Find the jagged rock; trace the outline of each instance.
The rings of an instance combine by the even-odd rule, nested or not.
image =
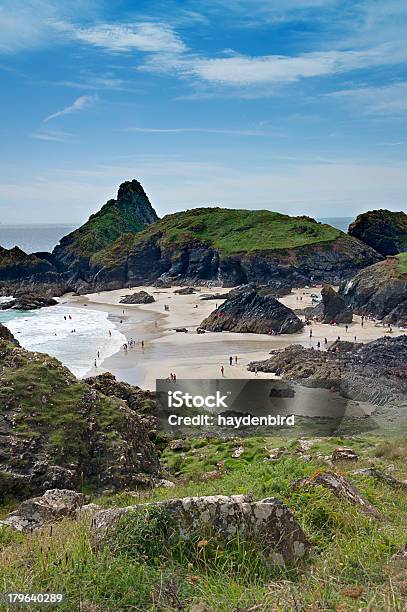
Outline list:
[[[407,250],[407,216],[404,211],[396,212],[381,209],[367,212],[359,215],[353,223],[349,227],[349,234],[369,245],[381,254],[385,256],[397,254]]]
[[[379,511],[366,499],[363,497],[356,487],[349,482],[344,476],[331,472],[318,472],[312,476],[295,481],[292,486],[293,490],[311,486],[320,485],[327,488],[333,492],[335,496],[359,507],[363,513],[370,517],[381,519],[383,518]]]
[[[34,255],[27,254],[18,247],[13,248],[8,250],[0,246],[0,282],[18,282],[23,280],[27,280],[31,278],[35,278],[39,281],[50,272],[56,272],[55,268],[49,262]]]
[[[8,328],[1,323],[0,324],[0,341],[4,341],[8,343],[12,344],[18,347],[20,346],[19,342],[17,340],[14,336],[8,329]]]
[[[84,382],[91,387],[104,395],[108,397],[115,397],[126,401],[127,405],[136,412],[148,414],[154,412],[156,407],[155,397],[155,393],[151,391],[143,390],[139,387],[131,385],[125,382],[118,381],[114,375],[109,372],[105,372],[97,376],[85,379]],[[151,426],[155,425],[154,417],[152,417]]]
[[[158,452],[150,437],[155,425],[154,417],[137,412],[122,399],[104,395],[95,388],[79,380],[56,360],[44,354],[26,351],[0,339],[0,373],[1,405],[0,428],[0,498],[7,496],[24,497],[41,493],[50,488],[76,488],[84,483],[99,489],[109,487],[116,489],[145,484],[160,473]],[[134,394],[128,392],[129,402],[136,406],[143,404],[139,389]],[[127,386],[116,384],[120,392],[128,391]]]
[[[197,292],[197,289],[193,287],[183,287],[185,288],[181,288],[174,291],[175,294],[182,295],[191,295]]]
[[[68,270],[79,278],[86,281],[90,280],[89,275],[90,260],[97,252],[111,244],[118,238],[129,239],[129,233],[137,233],[159,219],[140,183],[135,180],[125,182],[120,185],[116,199],[111,199],[81,227],[61,239],[60,243],[54,249],[52,255],[62,270]],[[125,283],[118,283],[121,287],[125,286]],[[112,278],[111,281],[117,281],[117,278]]]
[[[9,309],[25,311],[34,310],[45,307],[53,306],[59,304],[55,299],[41,295],[37,293],[26,293],[19,296],[9,302],[4,303],[0,305],[0,310],[5,310]]]
[[[350,448],[339,447],[335,449],[334,449],[332,453],[331,459],[333,462],[338,461],[357,461],[358,459],[358,455]]]
[[[143,290],[142,291],[127,295],[120,299],[120,304],[147,304],[155,302],[155,298],[150,294]]]
[[[290,564],[302,559],[310,545],[304,533],[288,507],[275,498],[254,502],[250,496],[240,495],[231,496],[215,495],[217,496],[180,498],[155,503],[110,510],[103,510],[95,516],[93,523],[95,546],[114,540],[114,530],[122,518],[134,512],[145,512],[148,518],[148,512],[152,507],[161,509],[168,518],[168,523],[178,534],[180,539],[189,539],[194,535],[204,533],[211,529],[217,537],[227,542],[235,538],[237,534],[254,545],[258,544],[265,559],[280,564]]]
[[[283,350],[272,351],[269,359],[249,363],[248,369],[281,375],[283,379],[292,380],[308,379],[318,385],[328,384],[330,388],[334,387],[346,397],[360,401],[366,401],[379,406],[403,402],[407,392],[407,382],[405,376],[405,364],[407,360],[407,336],[397,336],[392,338],[386,337],[364,344],[336,342],[328,351],[320,351],[293,344]]]
[[[303,323],[291,310],[274,298],[259,295],[254,289],[249,291],[239,292],[234,296],[230,297],[201,323],[200,327],[210,331],[227,331],[247,333],[258,333],[267,334],[273,332],[279,334],[285,334],[299,332],[303,327]]]
[[[353,474],[357,474],[368,475],[388,485],[394,489],[399,489],[407,491],[407,482],[401,481],[378,470],[373,466],[372,467],[358,470],[354,470]]]
[[[73,490],[63,489],[52,489],[46,491],[42,496],[29,499],[23,502],[15,511],[10,513],[5,520],[0,521],[0,525],[7,526],[15,530],[25,532],[41,529],[47,525],[65,517],[75,516],[77,509],[84,505],[89,500],[86,496]]]
[[[352,279],[341,286],[340,292],[348,305],[355,312],[362,315],[372,315],[379,319],[385,319],[390,324],[403,326],[407,321],[407,274],[403,269],[404,254],[397,257],[391,258],[362,270]]]
[[[174,451],[180,451],[184,449],[186,445],[184,440],[180,439],[174,439],[169,442],[169,448]]]
[[[348,324],[352,322],[353,315],[352,310],[347,309],[345,298],[339,294],[329,285],[324,285],[321,292],[322,303],[315,308],[317,319],[323,323],[330,323],[335,322],[337,323]]]

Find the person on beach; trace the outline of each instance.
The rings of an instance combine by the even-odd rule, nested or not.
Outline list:
[[[99,360],[100,356],[100,351],[97,351],[97,357]]]
[[[317,343],[317,348],[320,349],[321,344],[319,340]]]
[[[354,341],[356,344],[357,339],[356,334],[354,337]]]
[[[348,332],[349,327],[347,323],[345,326],[346,333],[347,332]]]
[[[141,348],[144,349],[144,340],[142,340],[141,343]]]
[[[234,365],[233,364],[233,357],[231,356],[230,355],[229,360],[230,366]]]
[[[236,354],[235,356],[235,364],[236,366],[238,362],[238,358]]]
[[[309,337],[311,340],[313,333],[312,327],[309,332]]]
[[[97,368],[97,362],[95,358],[94,363],[94,367]]]
[[[258,370],[256,366],[254,372],[255,376],[258,376]]]
[[[109,330],[108,334],[109,332],[109,337],[113,336],[112,335],[111,330]]]
[[[221,376],[224,377],[224,367],[222,364],[220,368]]]
[[[325,336],[324,342],[326,346],[328,344],[328,340]]]

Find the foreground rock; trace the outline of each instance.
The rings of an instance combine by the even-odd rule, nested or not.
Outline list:
[[[324,285],[321,292],[322,301],[313,311],[317,320],[323,323],[327,323],[348,324],[352,322],[353,316],[352,310],[348,309],[346,302],[343,296],[339,294],[329,285]]]
[[[133,488],[148,482],[160,472],[158,453],[151,439],[152,417],[135,411],[125,400],[118,397],[108,397],[97,390],[98,382],[91,385],[79,380],[56,360],[44,354],[30,352],[15,346],[7,340],[0,340],[0,378],[1,400],[0,431],[0,499],[6,496],[25,497],[54,488],[77,488],[87,483],[97,489],[110,488],[116,489]],[[141,394],[128,392],[133,406],[141,402]],[[105,383],[106,390],[115,387],[111,379]],[[119,386],[115,388],[117,395],[125,394],[125,390]]]
[[[52,489],[45,492],[42,496],[26,500],[19,506],[17,510],[9,514],[6,519],[0,522],[0,526],[7,526],[18,531],[27,532],[40,529],[64,517],[72,517],[76,515],[78,509],[88,502],[88,498],[84,495],[71,490],[63,489]]]
[[[299,332],[303,327],[302,321],[288,308],[272,297],[262,296],[254,290],[239,292],[230,297],[201,323],[200,328],[215,332],[226,331],[248,333],[275,334],[287,334]]]
[[[8,329],[7,327],[0,323],[0,342],[3,341],[14,345],[18,347],[20,346],[18,341]]]
[[[379,405],[385,405],[405,401],[407,390],[406,370],[407,356],[407,336],[398,336],[393,338],[387,337],[364,344],[348,342],[335,342],[326,352],[305,348],[300,345],[291,345],[282,351],[273,351],[267,360],[248,363],[248,369],[280,374],[284,379],[293,380],[307,379],[314,381],[328,382],[343,393],[346,397]]]
[[[120,304],[147,304],[155,302],[155,298],[150,294],[143,290],[142,291],[131,294],[124,297],[120,299]]]
[[[205,497],[192,497],[168,500],[156,503],[109,510],[103,510],[94,516],[93,524],[96,546],[114,539],[114,530],[122,520],[127,520],[137,513],[145,513],[148,521],[148,512],[153,508],[162,511],[166,524],[171,527],[171,531],[176,533],[180,539],[190,540],[192,536],[206,535],[210,531],[225,542],[235,539],[238,534],[246,541],[258,546],[266,559],[279,564],[290,564],[302,559],[310,545],[303,531],[288,507],[275,498],[254,502],[250,496],[241,495],[231,496],[216,495]]]
[[[394,212],[387,210],[375,210],[359,215],[356,219],[349,227],[349,234],[367,244],[384,256],[395,255],[407,250],[407,215],[403,212]]]
[[[362,270],[350,281],[341,287],[341,293],[349,308],[362,315],[371,315],[393,325],[407,326],[407,252],[397,257],[391,258]]]
[[[295,490],[302,488],[306,488],[311,486],[320,485],[329,489],[339,498],[358,506],[364,514],[370,517],[378,519],[383,518],[379,511],[365,498],[361,494],[355,486],[353,485],[342,475],[326,471],[328,472],[319,472],[310,477],[299,480],[294,483],[292,488]]]

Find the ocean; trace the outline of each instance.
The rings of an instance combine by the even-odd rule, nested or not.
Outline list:
[[[17,246],[27,253],[42,251],[51,251],[61,238],[75,229],[79,225],[0,225],[0,246],[8,249]],[[355,219],[352,217],[335,217],[333,218],[318,218],[317,220],[331,225],[347,233],[348,226]]]

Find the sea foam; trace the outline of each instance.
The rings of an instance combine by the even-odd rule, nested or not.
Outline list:
[[[103,360],[117,352],[127,340],[109,319],[106,312],[85,308],[69,307],[63,304],[25,313],[14,313],[12,320],[3,320],[5,324],[15,336],[23,347],[29,350],[45,353],[57,358],[77,376],[82,377],[91,370],[95,370],[94,363],[96,358],[99,366]],[[7,311],[10,317],[13,311]],[[97,356],[98,350],[100,354],[99,360]]]

